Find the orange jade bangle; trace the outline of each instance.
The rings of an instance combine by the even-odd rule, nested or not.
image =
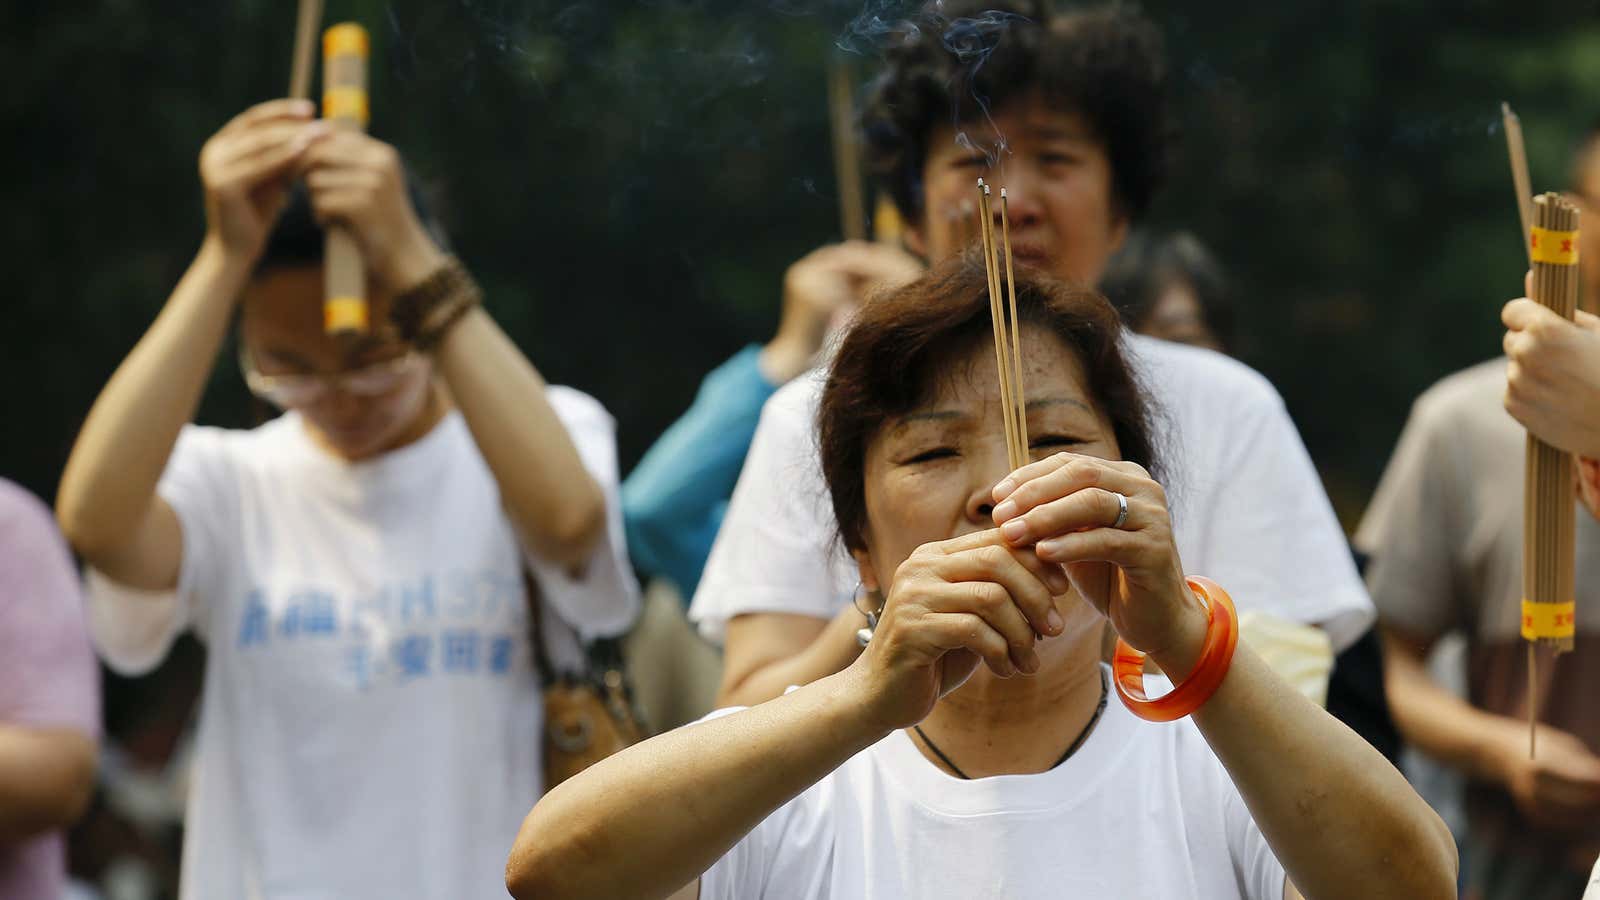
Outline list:
[[[1144,692],[1144,667],[1146,655],[1118,638],[1113,660],[1113,680],[1118,694],[1125,706],[1137,716],[1148,721],[1169,722],[1190,715],[1210,699],[1228,672],[1238,640],[1239,630],[1235,608],[1227,592],[1208,578],[1194,576],[1186,578],[1186,584],[1208,607],[1207,631],[1200,656],[1193,670],[1167,694],[1150,700]]]

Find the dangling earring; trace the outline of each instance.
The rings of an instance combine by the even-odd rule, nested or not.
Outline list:
[[[862,608],[860,602],[862,592],[862,586],[859,581],[852,595],[852,602],[855,607],[867,620],[867,625],[856,632],[856,638],[860,647],[865,648],[869,643],[875,632],[886,601],[881,592],[875,591],[866,592],[875,598],[876,611],[869,611]]]

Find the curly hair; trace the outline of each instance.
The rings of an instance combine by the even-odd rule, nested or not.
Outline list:
[[[863,108],[862,122],[869,168],[908,221],[919,221],[923,210],[923,171],[933,133],[939,125],[968,123],[1013,101],[1035,95],[1055,107],[1079,114],[1106,151],[1112,170],[1112,195],[1116,210],[1133,221],[1143,217],[1166,178],[1177,134],[1167,111],[1165,62],[1160,35],[1148,18],[1123,7],[1106,7],[1055,15],[1044,0],[949,0],[927,4],[915,17],[899,23],[885,52],[886,69],[872,84]]]
[[[821,465],[844,546],[852,550],[864,548],[867,522],[865,476],[868,446],[890,421],[914,410],[938,388],[938,378],[974,348],[992,346],[987,274],[972,252],[948,260],[914,283],[874,297],[862,307],[834,357],[818,408],[817,423]],[[1092,291],[1054,280],[1036,271],[1018,271],[1016,284],[1018,319],[1032,331],[1053,335],[1080,360],[1087,379],[1086,394],[1109,420],[1123,459],[1138,463],[1160,477],[1149,404],[1124,351],[1120,321],[1107,299]]]

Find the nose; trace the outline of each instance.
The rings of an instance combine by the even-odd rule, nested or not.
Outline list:
[[[997,433],[987,445],[981,456],[969,470],[972,479],[964,510],[964,517],[969,525],[975,526],[975,530],[982,530],[994,527],[993,514],[994,505],[993,496],[993,486],[1010,474],[1005,445],[1001,435]]]
[[[997,188],[1003,188],[1006,195],[1003,205],[998,197],[992,205],[998,227],[1002,204],[1012,229],[1034,225],[1042,219],[1043,211],[1038,199],[1036,180],[1028,165],[1018,161],[1013,157],[1008,157],[997,174]]]

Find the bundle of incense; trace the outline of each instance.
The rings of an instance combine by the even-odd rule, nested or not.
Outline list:
[[[323,35],[324,71],[323,116],[337,127],[364,131],[369,117],[367,78],[369,44],[367,32],[358,24],[342,23],[329,28]],[[359,246],[346,227],[333,226],[327,229],[325,248],[325,290],[324,311],[325,331],[330,334],[363,334],[369,328],[365,265]]]
[[[1574,545],[1576,528],[1572,456],[1528,433],[1526,445],[1522,634],[1528,641],[1530,757],[1534,754],[1534,724],[1537,717],[1536,646],[1543,645],[1557,653],[1573,649],[1575,584]],[[1578,255],[1579,212],[1575,205],[1554,192],[1533,198],[1533,222],[1527,243],[1532,266],[1532,299],[1569,320],[1574,317],[1579,284]]]
[[[828,72],[830,121],[833,141],[833,150],[841,218],[841,233],[846,240],[864,240],[867,236],[863,183],[855,132],[856,117],[850,67],[844,61],[836,59],[830,63]]]
[[[1009,464],[1013,471],[1027,464],[1029,459],[1025,398],[1023,394],[1020,337],[1006,195],[1004,187],[1000,194],[1000,234],[997,242],[990,187],[980,178],[978,182],[978,226],[986,271]],[[1003,282],[1009,288],[1008,297],[1002,298],[1001,256],[1004,266]]]
[[[300,0],[298,9],[297,26],[289,92],[288,96],[294,99],[309,99],[312,72],[314,41],[322,19],[322,0]]]
[[[1530,266],[1533,261],[1528,243],[1528,238],[1532,225],[1531,184],[1524,142],[1519,119],[1507,102],[1502,102],[1502,115],[1521,227],[1521,235],[1526,249],[1530,251],[1529,260]]]
[[[880,192],[877,197],[872,217],[872,232],[873,240],[878,243],[900,245],[904,228],[904,223],[893,201],[888,194]]]

